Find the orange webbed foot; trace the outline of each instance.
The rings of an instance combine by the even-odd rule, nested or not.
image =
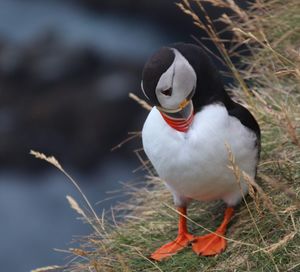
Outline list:
[[[227,243],[227,242],[224,237],[224,236],[226,232],[228,223],[229,223],[234,213],[234,212],[233,208],[229,207],[228,207],[225,212],[224,218],[222,223],[215,233],[211,233],[203,236],[197,237],[195,237],[195,241],[193,243],[192,248],[194,252],[198,255],[207,256],[211,256],[219,254],[225,250]]]
[[[186,208],[184,207],[180,207],[176,210],[178,210],[179,215],[178,234],[176,239],[175,240],[164,245],[151,254],[151,257],[153,260],[160,261],[171,256],[175,254],[189,245],[195,238],[192,234],[188,233],[186,221]]]
[[[225,235],[228,224],[232,217],[234,212],[233,208],[228,208],[226,209],[224,218],[222,223],[215,233],[213,233],[198,237],[194,236],[188,232],[186,222],[186,208],[178,208],[179,216],[178,237],[173,241],[168,243],[161,247],[151,254],[151,257],[153,260],[160,261],[171,256],[175,254],[186,247],[192,242],[192,248],[195,253],[199,255],[206,256],[211,256],[216,255],[224,251],[226,247],[227,242],[222,235]]]
[[[180,251],[186,247],[195,239],[194,236],[188,233],[184,233],[179,235],[178,235],[176,239],[175,240],[164,245],[151,254],[151,257],[153,260],[160,261],[173,255]]]
[[[221,237],[214,233],[210,233],[212,234],[203,235],[205,236],[196,237],[194,243],[193,241],[192,247],[193,251],[198,255],[207,256],[211,256],[219,254],[225,250],[227,244],[226,240],[222,237]]]

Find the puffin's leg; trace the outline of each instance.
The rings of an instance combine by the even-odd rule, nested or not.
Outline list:
[[[195,239],[192,245],[192,248],[195,253],[199,255],[208,256],[216,255],[220,253],[225,250],[227,242],[226,241],[223,237],[217,236],[220,235],[224,236],[226,232],[228,223],[229,223],[234,213],[234,209],[232,207],[228,207],[225,212],[224,218],[223,221],[217,230],[213,233],[198,237],[195,237]]]
[[[188,233],[187,226],[186,217],[186,209],[185,207],[183,208],[177,208],[179,215],[178,234],[176,239],[175,240],[164,245],[151,254],[151,258],[155,260],[160,261],[175,254],[187,246],[194,240],[194,236],[192,234]]]

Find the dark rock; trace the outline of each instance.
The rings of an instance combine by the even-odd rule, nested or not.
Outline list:
[[[30,159],[28,153],[30,149],[39,150],[54,155],[73,166],[82,169],[89,169],[97,165],[109,153],[112,146],[125,138],[128,130],[132,125],[132,117],[139,113],[139,107],[129,107],[128,91],[139,89],[139,68],[134,64],[125,63],[121,61],[108,63],[103,57],[88,48],[68,47],[60,43],[58,39],[50,33],[35,40],[29,45],[22,47],[14,47],[7,44],[1,47],[0,56],[1,91],[0,96],[0,120],[1,124],[0,135],[0,166],[37,167],[39,163]]]

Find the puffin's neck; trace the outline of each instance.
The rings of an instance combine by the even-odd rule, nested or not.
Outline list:
[[[194,110],[192,102],[190,102],[185,108],[178,112],[174,113],[160,112],[163,118],[168,125],[174,129],[180,132],[187,132],[193,121],[194,117]]]

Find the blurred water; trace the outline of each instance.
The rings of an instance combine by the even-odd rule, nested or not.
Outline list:
[[[91,227],[76,219],[79,216],[70,208],[65,195],[71,195],[80,203],[82,203],[80,196],[71,183],[61,174],[56,169],[39,175],[33,175],[9,172],[0,174],[0,272],[24,272],[38,267],[65,263],[64,254],[55,252],[52,248],[66,249],[70,247],[76,247],[76,244],[71,244],[72,239],[91,232]],[[125,182],[134,178],[130,169],[135,168],[134,164],[115,160],[109,161],[96,172],[90,175],[83,176],[70,171],[92,204],[107,198],[115,197],[114,199],[95,206],[97,213],[101,214],[103,209],[108,210],[115,203],[122,200],[117,193],[106,193],[121,188],[120,181]]]
[[[63,1],[36,1],[0,0],[0,37],[3,36],[16,43],[25,43],[31,41],[38,34],[42,34],[47,30],[53,30],[57,36],[58,34],[64,43],[72,45],[86,45],[102,52],[107,56],[130,58],[144,58],[152,52],[154,48],[158,48],[162,45],[170,42],[167,36],[157,27],[139,19],[111,14],[96,15],[80,9],[76,6]]]

